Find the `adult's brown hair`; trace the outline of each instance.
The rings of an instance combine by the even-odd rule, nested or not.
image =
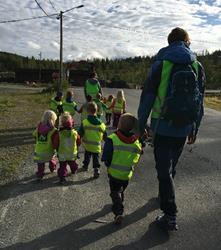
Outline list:
[[[189,35],[188,35],[187,31],[181,28],[177,27],[173,29],[168,36],[168,43],[170,44],[177,41],[181,41],[189,43],[190,41]]]

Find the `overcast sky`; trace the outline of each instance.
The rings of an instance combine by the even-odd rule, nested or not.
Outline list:
[[[199,52],[205,50],[213,51],[221,48],[221,0],[202,1],[194,0],[169,0],[163,1],[159,0],[77,0],[73,1],[69,0],[37,0],[47,14],[51,14],[68,9],[72,7],[84,4],[83,8],[73,10],[65,14],[63,21],[64,43],[64,60],[95,58],[118,58],[143,55],[153,55],[162,47],[167,45],[167,36],[171,29],[178,26],[184,28],[189,32],[191,40],[191,47],[194,51]],[[43,58],[59,59],[59,21],[55,17],[51,18],[47,17],[33,20],[14,23],[6,23],[0,24],[0,50],[15,53],[26,56],[31,56],[38,57],[39,52],[42,52]],[[2,0],[0,3],[0,21],[25,18],[44,15],[43,11],[39,8],[35,0]]]

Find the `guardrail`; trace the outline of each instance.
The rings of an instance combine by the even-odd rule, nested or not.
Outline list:
[[[214,96],[221,97],[221,90],[205,90],[205,96]]]

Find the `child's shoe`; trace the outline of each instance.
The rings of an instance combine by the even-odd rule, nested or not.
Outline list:
[[[178,230],[178,226],[176,222],[176,216],[172,216],[164,214],[163,215],[159,215],[156,219],[157,224],[161,227],[169,231],[176,231]]]
[[[66,183],[66,178],[64,177],[60,177],[59,185],[60,184],[62,185]]]
[[[114,219],[114,224],[117,225],[121,225],[123,220],[123,216],[121,215],[116,215]]]
[[[99,178],[100,174],[100,169],[99,168],[95,168],[94,171],[94,178]]]
[[[82,168],[83,171],[88,171],[88,167],[83,165]]]

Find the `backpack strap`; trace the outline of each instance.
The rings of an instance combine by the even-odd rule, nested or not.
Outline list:
[[[198,61],[194,61],[191,65],[193,69],[196,74],[197,79],[198,81],[198,72],[199,66]]]

